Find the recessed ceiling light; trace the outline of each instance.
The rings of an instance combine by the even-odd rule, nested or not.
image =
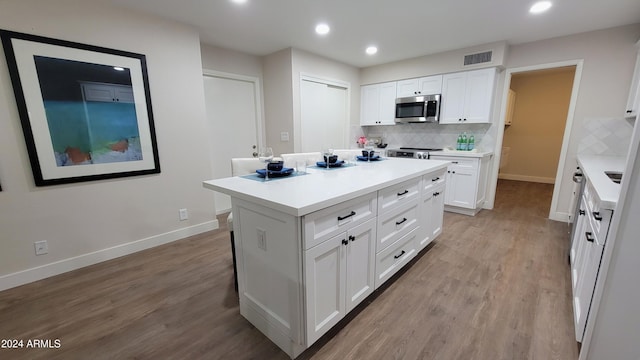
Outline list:
[[[247,0],[230,0],[233,2],[237,4],[243,4],[247,2]]]
[[[123,71],[126,70],[122,67],[114,66],[113,69],[117,71]]]
[[[366,53],[369,55],[373,55],[377,53],[378,49],[376,46],[370,46],[366,48]]]
[[[553,4],[549,1],[540,1],[533,4],[530,9],[529,12],[535,14],[541,13],[547,11],[552,5]]]
[[[325,23],[321,23],[317,25],[315,29],[316,33],[320,35],[325,35],[329,33],[330,31],[330,27]]]

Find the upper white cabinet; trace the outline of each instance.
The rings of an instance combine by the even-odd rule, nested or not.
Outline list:
[[[443,75],[442,94],[441,115],[440,124],[446,124],[471,123],[487,123],[491,122],[491,114],[496,75],[496,68],[489,68],[477,70]]]
[[[397,97],[407,97],[419,95],[425,95],[440,94],[442,91],[442,87],[443,75],[432,76],[403,80],[397,82]]]
[[[83,98],[86,101],[109,102],[134,103],[134,99],[132,87],[124,85],[103,83],[83,82],[81,86]]]
[[[640,105],[640,41],[635,45],[639,48],[632,80],[628,99],[625,113],[625,117],[632,118],[637,116]]]
[[[394,125],[395,114],[396,86],[396,82],[389,82],[380,84],[366,85],[361,87],[361,115],[360,126],[383,125]]]

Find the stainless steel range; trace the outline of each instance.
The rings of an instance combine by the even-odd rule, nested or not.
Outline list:
[[[401,147],[398,149],[388,149],[386,152],[388,157],[408,158],[423,159],[429,159],[429,152],[436,151],[441,151],[441,148],[428,148],[406,147]]]

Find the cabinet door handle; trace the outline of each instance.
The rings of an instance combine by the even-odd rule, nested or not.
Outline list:
[[[632,113],[632,110],[626,110],[626,113]]]
[[[352,235],[350,235],[349,238],[349,240],[353,242],[354,241],[356,240],[356,237]]]
[[[434,191],[433,196],[438,196],[441,194],[439,192],[435,192]]]
[[[585,215],[585,211],[581,209],[579,211],[579,215]]]
[[[405,254],[405,252],[403,249],[402,252],[399,254],[395,256],[394,255],[394,259],[397,259],[401,257]]]
[[[440,180],[440,178],[438,177],[434,178],[436,179],[432,179],[432,183],[433,182]]]
[[[397,196],[401,196],[406,194],[410,192],[407,190],[402,191],[404,192],[398,193],[397,192]]]
[[[452,174],[455,174],[455,171],[451,171]]]
[[[343,245],[348,245],[348,241],[346,239],[342,239],[342,241],[341,241]]]
[[[356,213],[355,211],[350,211],[352,212],[348,215],[340,217],[342,216],[339,216],[337,217],[338,221],[341,221],[353,216],[357,214]]]
[[[595,220],[600,221],[603,219],[599,212],[592,212],[593,216]]]
[[[399,225],[407,221],[407,218],[403,218],[402,220],[398,222],[397,220],[396,225]]]
[[[452,161],[452,164],[457,164],[460,162],[456,161]]]
[[[587,232],[585,233],[586,239],[589,242],[594,242],[594,238],[592,232]]]

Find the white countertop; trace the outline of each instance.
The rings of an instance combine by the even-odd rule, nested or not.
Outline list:
[[[620,193],[621,185],[613,182],[605,175],[604,171],[624,171],[625,163],[625,157],[594,155],[577,155],[578,163],[583,173],[593,186],[601,207],[607,209],[615,209]]]
[[[326,170],[312,167],[307,168],[307,174],[288,178],[280,178],[265,182],[239,177],[234,177],[204,181],[203,187],[242,199],[254,202],[294,216],[302,216],[310,213],[381,189],[447,167],[450,162],[434,160],[397,159],[395,158],[372,162],[359,162],[354,166]]]
[[[447,150],[446,149],[442,151],[430,151],[429,155],[444,156],[466,157],[475,158],[481,158],[493,155],[493,152],[489,151],[469,151]]]

